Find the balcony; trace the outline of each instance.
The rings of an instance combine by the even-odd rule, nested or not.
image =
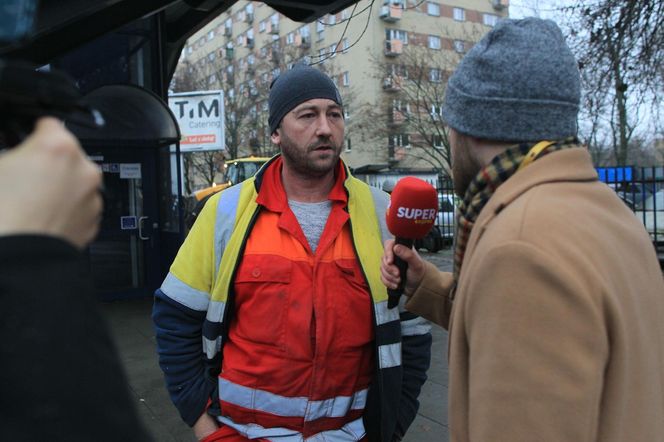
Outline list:
[[[401,76],[395,75],[389,75],[383,79],[383,89],[388,92],[393,92],[401,90],[403,80]]]
[[[246,43],[246,47],[250,49],[253,49],[255,44],[255,40],[253,38],[249,38],[247,37],[245,41]]]
[[[267,33],[277,35],[279,34],[279,24],[277,23],[268,22],[266,26],[266,29]]]
[[[399,110],[393,109],[388,115],[388,122],[387,120],[388,127],[395,128],[400,126],[405,122],[406,118],[405,113]]]
[[[391,4],[389,5],[385,5],[381,7],[380,12],[380,17],[383,21],[392,23],[402,19],[403,9],[402,5],[398,4]]]
[[[247,12],[245,15],[245,22],[249,24],[253,23],[254,19],[254,14],[252,13]]]
[[[385,40],[385,48],[384,55],[390,57],[395,57],[403,53],[403,42],[398,39]]]
[[[224,29],[224,36],[229,37],[233,36],[232,35],[232,27],[228,26],[227,25]]]
[[[500,11],[501,11],[508,8],[509,6],[509,0],[491,0],[492,5],[495,10]]]

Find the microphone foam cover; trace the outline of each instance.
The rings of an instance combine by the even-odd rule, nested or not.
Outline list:
[[[411,239],[419,239],[424,237],[432,227],[436,218],[438,210],[438,199],[436,189],[428,183],[418,178],[412,177],[404,177],[397,182],[391,195],[391,199],[386,216],[386,221],[389,231],[396,237]]]

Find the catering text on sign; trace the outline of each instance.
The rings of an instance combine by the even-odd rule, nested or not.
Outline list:
[[[181,137],[180,143],[182,152],[217,150],[225,150],[224,121],[224,110],[223,91],[208,91],[177,93],[169,95],[169,106],[176,118],[180,127]]]

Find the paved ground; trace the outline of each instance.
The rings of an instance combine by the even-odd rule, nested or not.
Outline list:
[[[180,419],[165,390],[162,375],[157,363],[154,334],[150,317],[151,299],[128,300],[103,304],[105,309],[129,378],[130,387],[136,398],[137,407],[146,425],[153,435],[156,441],[195,442],[192,431]],[[448,442],[447,399],[448,376],[447,369],[447,334],[443,329],[433,326],[432,366],[428,373],[429,378],[423,388],[420,398],[421,406],[417,417],[405,438],[404,442]],[[452,263],[450,251],[445,250],[434,254],[423,253],[422,255],[443,270],[451,271]]]

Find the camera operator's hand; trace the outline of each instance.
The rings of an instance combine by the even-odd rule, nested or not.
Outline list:
[[[23,143],[0,155],[0,235],[41,234],[63,238],[81,249],[94,238],[98,230],[102,206],[102,199],[99,191],[102,181],[101,171],[96,165],[87,159],[77,139],[55,118],[42,118],[37,123],[34,131]]]

